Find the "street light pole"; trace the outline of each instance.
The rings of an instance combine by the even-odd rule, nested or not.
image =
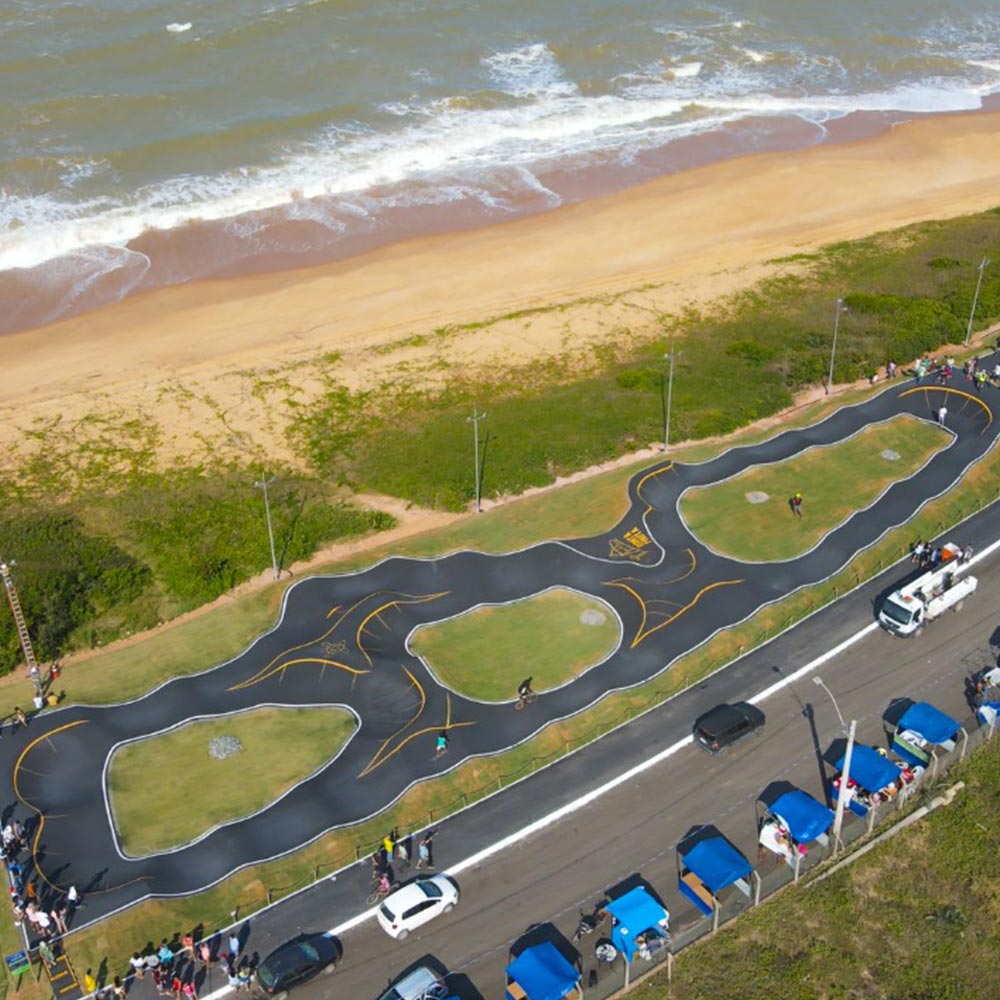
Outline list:
[[[836,857],[842,847],[841,834],[845,808],[848,796],[848,786],[856,729],[856,721],[852,720],[850,724],[843,768],[840,779],[841,783],[836,806],[833,833],[833,856]]]
[[[847,734],[847,745],[844,760],[844,764],[840,778],[840,787],[836,805],[833,832],[833,845],[832,856],[836,856],[842,846],[840,837],[848,794],[848,786],[856,729],[856,721],[852,720],[848,728],[846,724],[838,703],[832,692],[820,676],[813,676],[813,682],[822,688],[829,696],[837,713],[842,729]]]
[[[672,405],[672,387],[674,371],[674,364],[675,358],[683,352],[673,349],[664,355],[664,360],[668,360],[669,364],[667,387],[667,400],[664,412],[664,442],[663,449],[665,453],[668,450],[669,444],[670,426]]]
[[[985,268],[989,262],[988,258],[985,255],[978,267],[978,277],[969,319],[967,329],[964,345],[968,345],[971,338],[976,310]]]
[[[481,489],[480,472],[479,449],[479,438],[478,431],[479,421],[485,419],[487,414],[484,412],[480,414],[475,406],[474,411],[472,416],[466,418],[466,422],[473,423],[474,439],[474,467],[475,487],[476,509],[477,513],[481,512]]]
[[[838,298],[836,302],[836,309],[830,363],[828,377],[825,392],[829,396],[833,382],[835,358],[841,313],[844,311],[843,298]]]
[[[270,483],[274,482],[276,477],[265,478],[267,476],[262,476],[261,480],[254,483],[255,488],[261,488],[263,495],[269,542],[272,567],[275,580],[279,579],[280,575],[276,554],[272,523],[269,504],[269,500],[267,488]]]

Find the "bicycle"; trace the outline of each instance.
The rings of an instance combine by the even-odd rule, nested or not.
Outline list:
[[[527,693],[520,695],[514,705],[514,711],[522,711],[527,705],[536,701],[538,697],[537,693],[533,691],[526,692]]]
[[[396,882],[388,882],[385,886],[379,881],[373,890],[366,899],[366,905],[375,905],[394,891],[397,886]]]

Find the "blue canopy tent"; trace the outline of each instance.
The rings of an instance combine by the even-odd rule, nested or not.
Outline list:
[[[796,881],[799,876],[801,857],[806,845],[817,841],[825,845],[827,841],[827,834],[834,821],[834,812],[800,789],[790,789],[764,808],[771,818],[764,821],[760,826],[759,841],[763,846],[782,857],[793,867]]]
[[[641,936],[660,938],[665,940],[668,936],[667,928],[669,913],[644,887],[639,886],[606,904],[603,908],[612,915],[614,922],[611,934],[612,943],[625,957],[627,962],[631,962],[641,947],[636,940]]]
[[[769,811],[782,822],[797,843],[806,844],[818,840],[825,835],[832,825],[834,818],[834,812],[800,789],[792,789],[782,795],[769,807]]]
[[[555,947],[551,942],[545,941],[522,952],[506,969],[507,977],[511,980],[506,989],[507,1000],[560,1000],[575,990],[579,990],[580,974]]]
[[[715,898],[724,888],[733,885],[749,897],[751,888],[745,879],[754,874],[752,866],[723,836],[715,835],[700,841],[684,854],[678,854],[682,869],[679,875],[678,890],[706,915],[713,915],[714,927],[718,926],[718,909]]]
[[[935,745],[947,751],[955,750],[957,737],[960,733],[966,738],[963,742],[963,755],[967,733],[958,722],[929,703],[922,702],[911,705],[898,721],[892,744],[892,750],[902,759],[912,765],[926,767],[933,764],[936,771],[936,758],[933,753]]]
[[[857,744],[853,749],[849,778],[864,792],[871,794],[880,792],[900,779],[900,769],[894,763],[871,747]],[[868,813],[868,806],[858,801],[857,796],[852,796],[847,806],[857,815],[863,817]],[[842,773],[844,765],[844,758],[840,758],[836,766]],[[839,796],[841,789],[835,789],[835,793]]]

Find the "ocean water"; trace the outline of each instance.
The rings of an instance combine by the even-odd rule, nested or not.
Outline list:
[[[976,109],[1000,87],[1000,9],[995,0],[837,0],[742,0],[718,4],[684,0],[393,0],[0,0],[0,331],[39,325],[157,285],[332,260],[414,234],[460,228],[543,210],[716,158],[822,142],[846,122],[857,133],[922,113]]]

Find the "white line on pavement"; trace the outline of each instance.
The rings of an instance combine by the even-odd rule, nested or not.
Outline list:
[[[541,817],[533,822],[444,870],[443,874],[456,875],[468,870],[585,807],[596,800],[671,757],[693,743],[693,737],[687,736],[580,797]],[[749,699],[754,705],[762,702],[833,659],[878,629],[878,622],[872,622],[856,633]],[[373,907],[330,929],[329,934],[339,936],[375,917],[378,907]],[[1000,538],[975,556],[965,565],[969,567],[985,559],[1000,548]],[[199,1000],[217,1000],[232,991],[227,986],[203,996]]]

